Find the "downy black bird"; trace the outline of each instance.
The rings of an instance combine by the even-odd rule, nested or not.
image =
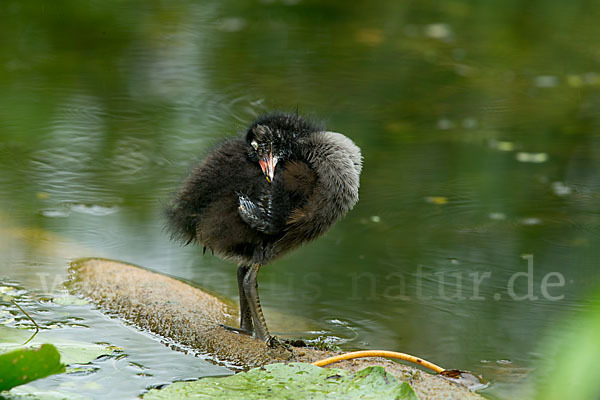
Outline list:
[[[296,114],[272,113],[261,117],[251,124],[244,137],[226,140],[192,170],[167,209],[168,226],[173,236],[188,243],[196,241],[222,258],[238,262],[237,274],[240,308],[240,331],[267,342],[271,339],[262,311],[258,294],[257,277],[260,267],[289,251],[323,234],[358,202],[359,177],[363,166],[360,149],[347,137],[339,133],[329,132]]]

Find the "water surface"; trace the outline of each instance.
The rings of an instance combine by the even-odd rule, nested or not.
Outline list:
[[[462,1],[433,2],[237,1],[124,1],[119,3],[67,1],[49,7],[45,2],[5,0],[0,5],[3,22],[0,28],[0,194],[1,276],[35,296],[60,294],[70,260],[79,256],[100,256],[123,260],[187,279],[230,298],[236,299],[235,266],[201,253],[201,249],[173,244],[163,230],[162,207],[192,165],[221,138],[241,133],[256,115],[270,110],[295,110],[326,122],[329,129],[345,133],[363,149],[364,164],[359,205],[325,237],[264,268],[258,278],[267,318],[280,335],[325,338],[346,348],[388,349],[416,354],[446,367],[472,370],[493,381],[486,393],[508,399],[532,373],[541,355],[537,346],[540,337],[551,334],[561,319],[578,312],[586,303],[587,292],[599,282],[600,201],[600,54],[593,38],[600,36],[600,6],[584,1],[531,3],[501,1],[478,4]],[[112,389],[105,397],[131,396],[156,383],[226,373],[206,361],[167,350],[156,338],[127,341],[134,328],[102,316],[89,305],[67,311],[83,319],[82,327],[62,327],[66,336],[121,346],[134,362],[151,369],[157,378],[135,378],[136,368],[111,376],[104,361],[97,361],[98,371],[85,377],[90,381],[106,379]],[[25,305],[34,318],[42,318],[45,305],[33,300]],[[192,364],[183,377],[161,362]],[[99,395],[81,384],[75,392],[95,399]],[[147,345],[161,353],[139,361]],[[295,314],[302,322],[287,323],[284,314]]]

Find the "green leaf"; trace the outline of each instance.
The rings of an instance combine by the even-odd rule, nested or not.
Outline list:
[[[60,355],[56,347],[50,344],[44,344],[38,349],[21,349],[13,351],[0,355],[0,391],[5,390],[54,374],[65,372],[65,367],[60,361]]]
[[[61,338],[56,335],[50,335],[47,331],[43,331],[31,342],[24,347],[23,344],[30,335],[30,331],[21,329],[10,328],[0,325],[0,354],[6,352],[25,348],[30,349],[37,345],[41,345],[41,342],[50,342],[58,349],[62,362],[66,364],[86,364],[103,355],[112,355],[115,349],[107,345],[91,343],[73,341]]]
[[[410,385],[398,381],[396,377],[388,373],[381,367],[368,367],[355,373],[333,368],[322,368],[304,363],[292,363],[290,364],[273,364],[224,378],[206,378],[193,382],[179,382],[172,384],[161,390],[152,389],[143,396],[144,400],[163,399],[253,399],[374,399],[419,400]]]
[[[549,400],[568,399],[600,399],[600,382],[597,378],[598,374],[598,360],[600,356],[600,294],[597,294],[589,303],[583,312],[559,322],[542,342],[540,353],[545,356],[539,362],[537,373],[537,399]]]

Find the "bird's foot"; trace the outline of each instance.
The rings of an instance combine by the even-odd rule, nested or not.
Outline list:
[[[243,334],[247,335],[252,336],[253,332],[248,330],[244,330],[240,328],[233,327],[223,324],[219,324],[221,327],[225,329],[239,334]]]
[[[266,341],[267,346],[271,348],[283,348],[287,350],[291,350],[291,346],[285,340],[281,340],[275,336],[269,336],[269,337]]]
[[[301,348],[304,347],[308,347],[308,344],[302,339],[285,339],[285,343],[293,347]]]
[[[295,347],[296,348],[308,347],[305,341],[301,339],[280,339],[275,336],[270,336],[266,343],[268,347],[273,348],[282,348],[289,351],[293,352]]]

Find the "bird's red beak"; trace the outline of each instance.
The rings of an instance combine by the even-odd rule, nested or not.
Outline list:
[[[262,170],[262,171],[265,175],[268,182],[270,183],[273,181],[274,171],[275,167],[277,163],[277,157],[273,157],[271,153],[267,156],[269,157],[259,160],[259,164]]]

